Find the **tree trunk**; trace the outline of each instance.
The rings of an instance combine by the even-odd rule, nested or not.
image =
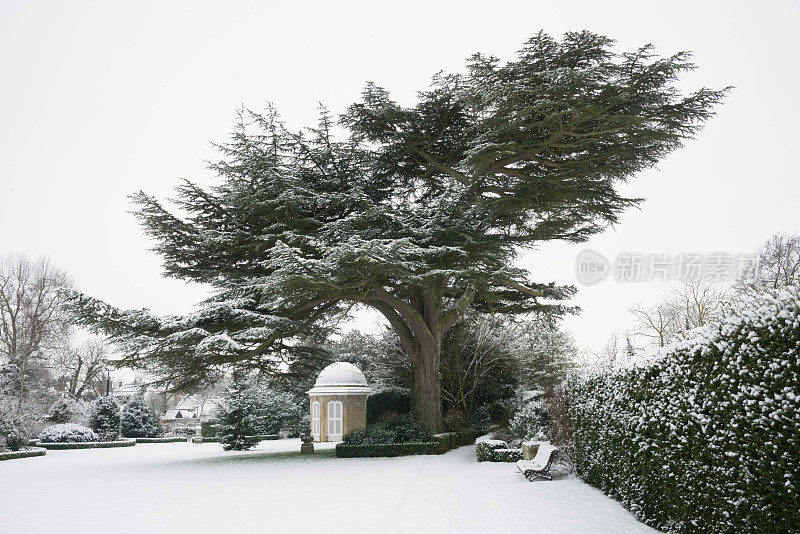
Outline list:
[[[437,347],[429,347],[428,350],[422,349],[416,354],[411,357],[413,376],[412,405],[415,416],[420,423],[433,433],[438,433],[442,431],[441,394],[439,370],[441,346]]]

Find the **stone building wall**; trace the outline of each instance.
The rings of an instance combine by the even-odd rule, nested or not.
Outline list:
[[[311,395],[309,398],[309,413],[312,413],[311,408],[316,400],[320,405],[320,436],[319,441],[328,441],[327,426],[327,404],[331,401],[338,401],[342,402],[342,431],[344,435],[354,430],[366,427],[366,401],[367,395],[357,395]]]

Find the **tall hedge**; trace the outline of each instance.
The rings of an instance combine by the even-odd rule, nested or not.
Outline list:
[[[671,532],[800,532],[800,341],[800,298],[796,288],[754,296],[727,309],[718,323],[694,332],[651,358],[627,363],[572,379],[570,389],[576,444],[576,469],[584,479],[625,504],[649,525]]]
[[[407,414],[411,412],[411,398],[408,390],[401,388],[390,388],[371,395],[367,398],[366,407],[366,421],[368,425],[378,421],[384,414],[393,412],[400,415]]]

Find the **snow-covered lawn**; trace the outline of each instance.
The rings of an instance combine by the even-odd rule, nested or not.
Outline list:
[[[336,459],[329,444],[316,444],[317,453],[308,457],[299,455],[300,440],[263,441],[258,448],[247,452],[223,452],[218,444],[165,443],[116,449],[49,451],[45,457],[0,462],[0,534],[77,533],[98,532],[121,533],[311,533],[437,533],[596,533],[653,532],[612,499],[575,478],[528,483],[512,464],[475,462],[474,446],[462,447],[444,455],[372,459]]]

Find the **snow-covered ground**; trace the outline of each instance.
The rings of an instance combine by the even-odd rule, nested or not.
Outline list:
[[[298,454],[300,442],[296,440],[263,441],[258,448],[247,452],[223,452],[219,444],[166,443],[115,449],[49,451],[45,457],[0,462],[0,534],[14,534],[110,532],[116,533],[313,533],[482,533],[629,533],[656,532],[637,521],[629,512],[597,490],[574,478],[528,483],[512,464],[475,462],[474,446],[462,447],[444,455],[370,459],[335,459],[328,444],[316,444],[318,454],[303,456]]]

